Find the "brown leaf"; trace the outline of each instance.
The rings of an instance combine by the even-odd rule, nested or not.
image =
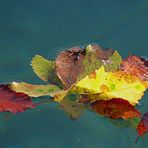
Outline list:
[[[130,56],[128,57],[124,60],[123,60],[121,64],[120,69],[126,72],[126,73],[135,75],[141,79],[141,80],[148,81],[148,60],[146,60],[143,58],[141,58],[137,56]]]
[[[60,52],[60,54],[58,56],[56,60],[56,68],[58,77],[61,79],[65,86],[65,88],[68,88],[77,81],[77,77],[81,72],[83,70],[82,61],[84,58],[84,54],[82,52],[81,48],[77,47],[76,47],[72,48],[72,49]]]
[[[98,45],[97,44],[92,45],[92,47],[91,47],[93,51],[96,51],[97,58],[101,60],[108,60],[108,57],[110,57],[114,53],[114,49],[110,48],[103,49]],[[104,61],[105,62],[105,61]],[[106,62],[107,62],[107,61]]]
[[[0,112],[7,112],[7,111],[15,113],[18,112],[22,112],[29,108],[34,108],[35,106],[31,100],[31,98],[27,95],[23,93],[17,93],[9,88],[8,85],[2,85],[4,84],[0,85]]]
[[[133,106],[126,100],[124,100],[120,98],[114,98],[110,100],[98,100],[92,103],[91,105],[92,109],[96,111],[98,113],[104,116],[108,117],[112,119],[116,119],[121,118],[126,119],[136,117],[140,117],[141,115],[142,114],[133,107],[135,106]]]

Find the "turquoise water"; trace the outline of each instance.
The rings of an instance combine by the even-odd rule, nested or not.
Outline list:
[[[85,45],[91,43],[97,43],[105,48],[110,47],[116,49],[124,57],[130,53],[146,57],[148,54],[148,8],[148,0],[123,0],[125,1],[117,0],[73,0],[75,1],[67,0],[29,0],[22,1],[18,0],[0,0],[0,79],[0,83],[7,83],[13,81],[23,81],[38,84],[44,83],[38,79],[33,72],[30,65],[31,58],[36,54],[40,54],[47,58],[54,59],[60,50],[76,45]],[[146,135],[136,144],[133,143],[137,135],[135,129],[123,128],[116,128],[109,120],[102,118],[91,112],[86,112],[78,121],[71,121],[62,110],[59,110],[56,105],[43,105],[34,110],[29,110],[23,113],[14,115],[4,120],[4,116],[1,112],[0,119],[0,148],[142,148],[148,147],[148,135]],[[148,111],[148,93],[147,93],[140,108],[142,112]]]

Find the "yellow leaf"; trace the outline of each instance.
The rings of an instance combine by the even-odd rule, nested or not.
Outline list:
[[[35,85],[22,82],[18,83],[17,82],[13,82],[9,84],[9,87],[13,90],[17,92],[21,92],[26,94],[30,96],[31,97],[36,97],[45,96],[49,96],[54,97],[60,90],[60,88],[58,86],[50,84],[48,85]]]
[[[86,76],[85,78],[78,82],[73,90],[77,90],[80,93],[84,93],[90,94],[90,99],[92,102],[96,100],[108,100],[114,98],[120,98],[124,99],[128,101],[133,105],[137,104],[139,99],[143,96],[145,90],[147,89],[148,83],[147,81],[143,81],[134,75],[128,74],[122,71],[110,72],[105,72],[103,65],[100,69],[96,70],[95,71],[95,77],[92,77],[92,73],[91,76]],[[96,97],[93,97],[93,93],[94,95]]]
[[[92,74],[91,74],[87,76],[76,84],[76,87],[80,88],[78,89],[82,88],[88,90],[85,92],[96,93],[102,93],[101,86],[102,85],[106,83],[105,81],[106,75],[107,73],[105,71],[103,65],[100,69],[96,70],[95,71],[93,74],[94,74],[95,73],[95,77],[93,79],[92,75]]]

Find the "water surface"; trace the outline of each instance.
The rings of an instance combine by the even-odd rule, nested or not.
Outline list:
[[[64,0],[60,1],[56,0],[27,0],[23,1],[15,0],[0,0],[0,79],[0,83],[7,83],[13,81],[23,81],[38,84],[44,83],[38,79],[33,72],[30,65],[31,58],[36,54],[40,54],[47,58],[54,59],[60,50],[76,45],[85,45],[89,43],[96,43],[105,48],[111,47],[119,51],[120,54],[124,57],[130,53],[141,56],[148,56],[148,26],[148,8],[148,1],[146,0],[137,1],[133,0],[116,0],[112,1],[108,0],[80,0]],[[91,112],[87,112],[77,121],[71,121],[62,110],[57,109],[56,105],[43,105],[36,109],[12,116],[7,120],[3,120],[3,114],[0,115],[0,147],[3,148],[139,148],[148,146],[148,134],[136,144],[133,142],[136,137],[136,132],[134,129],[122,128],[117,128],[105,118],[102,118]],[[144,99],[143,104],[140,108],[142,112],[148,111],[148,94],[146,94],[143,99]]]

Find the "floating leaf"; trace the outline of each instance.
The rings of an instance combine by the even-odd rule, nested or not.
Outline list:
[[[105,71],[109,71],[107,72],[111,71],[115,71],[119,69],[119,65],[121,64],[122,60],[122,59],[118,52],[116,51],[112,54],[114,55],[112,55],[106,60],[102,60],[102,61],[104,64],[103,65],[105,69]]]
[[[95,69],[101,67],[102,63],[103,64],[99,58],[97,57],[97,53],[99,49],[95,48],[97,49],[91,48],[93,46],[89,45],[90,46],[86,47],[87,51],[84,58],[82,62],[83,69],[79,75],[77,75],[77,79],[76,83],[77,82],[82,79],[89,74],[93,73]],[[85,52],[85,49],[84,50]]]
[[[135,76],[134,75],[126,74],[126,73],[122,71],[112,72],[105,72],[103,65],[100,69],[96,70],[95,69],[96,77],[91,79],[89,75],[87,76],[76,84],[76,86],[70,91],[84,94],[88,94],[88,98],[89,97],[91,102],[95,101],[96,100],[108,100],[114,98],[122,98],[128,101],[132,104],[134,105],[137,104],[139,99],[143,96],[144,92],[147,88],[147,82],[141,80]]]
[[[99,59],[104,67],[105,69],[105,71],[114,71],[118,69],[119,69],[119,67],[122,61],[122,58],[117,51],[115,51],[111,48],[103,49],[99,46],[95,44],[93,45],[89,45],[85,48],[89,51],[95,51],[94,54],[96,55],[97,59]],[[97,70],[100,67],[96,67]]]
[[[94,45],[89,45],[86,47],[86,51],[89,52],[95,53],[98,59],[101,60],[106,60],[111,56],[113,55],[114,51],[115,50],[111,48],[103,49],[98,45],[96,44],[92,44]]]
[[[35,85],[22,82],[20,83],[19,83],[14,82],[10,84],[9,87],[13,90],[17,92],[21,92],[26,94],[30,96],[31,97],[36,97],[45,96],[50,95],[48,96],[54,97],[56,93],[57,94],[60,90],[60,88],[58,86],[54,85]]]
[[[83,104],[78,102],[79,96],[80,95],[73,94],[69,95],[71,94],[67,95],[60,103],[60,107],[70,116],[70,118],[75,120],[79,118],[83,113],[86,108],[86,105]]]
[[[50,61],[46,59],[39,55],[36,55],[32,60],[31,64],[34,71],[39,78],[43,80],[59,86],[62,86],[61,82],[57,75],[56,74],[55,63],[54,61]]]
[[[89,74],[94,72],[94,70],[99,68],[103,65],[105,66],[106,70],[116,70],[118,69],[121,62],[121,58],[119,54],[112,49],[103,50],[102,48],[97,45],[88,45],[86,48],[82,49],[78,47],[75,47],[65,51],[60,52],[56,60],[56,68],[58,77],[59,77],[65,86],[66,89],[70,88],[70,87],[78,81],[82,79]]]
[[[131,74],[138,76],[141,80],[148,81],[148,60],[146,60],[143,58],[141,58],[137,56],[130,56],[128,57],[124,60],[123,61],[121,64],[121,70],[125,71],[126,73]]]
[[[0,112],[7,112],[7,111],[15,113],[18,112],[22,112],[26,110],[27,109],[36,107],[35,106],[35,105],[31,100],[31,98],[27,95],[23,93],[17,93],[9,88],[8,85],[0,85]]]
[[[143,136],[144,134],[148,132],[148,112],[144,113],[144,114],[142,118],[137,127],[137,131],[139,136]]]
[[[136,117],[141,117],[141,113],[134,108],[128,101],[118,98],[113,98],[113,99],[105,101],[103,100],[98,100],[92,103],[91,106],[93,109],[94,110],[98,113],[104,116],[108,117],[112,119],[116,119],[121,118],[126,119]]]
[[[77,78],[79,74],[83,71],[82,63],[83,57],[84,59],[84,54],[82,52],[81,48],[75,47],[73,48],[72,49],[60,52],[56,60],[56,68],[58,77],[59,77],[65,86],[66,90],[67,89],[73,84],[77,81]]]

